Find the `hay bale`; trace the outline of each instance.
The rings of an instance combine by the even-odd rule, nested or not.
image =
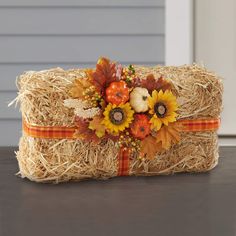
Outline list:
[[[39,182],[61,182],[71,180],[79,180],[87,178],[98,178],[105,179],[117,175],[118,165],[117,154],[118,156],[118,150],[113,141],[104,142],[98,146],[91,143],[80,140],[54,139],[33,138],[23,134],[19,146],[19,150],[17,154],[21,176]],[[34,71],[29,71],[20,76],[18,80],[19,94],[17,98],[21,105],[21,111],[25,121],[32,125],[45,126],[63,126],[74,127],[74,117],[72,109],[65,107],[63,101],[68,98],[68,86],[72,83],[75,78],[82,78],[86,75],[83,69],[74,69],[66,71],[60,68],[53,69],[36,72]],[[173,67],[159,66],[148,68],[147,67],[135,66],[136,74],[143,78],[152,73],[156,76],[161,75],[171,81],[174,87],[174,93],[177,94],[180,107],[178,111],[178,119],[219,118],[222,107],[222,92],[223,90],[221,81],[216,75],[197,65],[189,66]],[[179,172],[201,172],[211,170],[218,162],[218,154],[217,133],[214,131],[206,131],[204,132],[185,132],[181,133],[181,141],[166,152],[157,155],[154,160],[140,160],[135,158],[131,158],[129,175],[152,175],[167,174]]]

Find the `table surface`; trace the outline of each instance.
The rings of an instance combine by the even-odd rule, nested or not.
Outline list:
[[[14,175],[18,171],[17,162],[14,156],[14,148],[0,148],[0,236],[19,236],[74,235],[88,236],[86,235],[107,236],[127,235],[144,236],[158,235],[163,236],[169,235],[212,236],[230,236],[236,235],[236,147],[225,147],[220,149],[220,161],[218,166],[213,170],[207,173],[193,174],[178,174],[170,176],[140,177],[119,177],[104,181],[91,180],[75,183],[66,183],[55,185],[34,183],[26,179],[22,179]]]

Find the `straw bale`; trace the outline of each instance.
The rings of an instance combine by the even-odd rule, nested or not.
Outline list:
[[[95,145],[91,143],[80,140],[52,139],[47,139],[33,138],[23,134],[19,144],[19,150],[17,153],[17,159],[19,163],[19,172],[20,176],[29,178],[31,180],[39,182],[52,182],[57,183],[72,180],[76,181],[89,178],[106,179],[117,175],[118,164],[117,157],[118,149],[113,141],[104,142],[100,145]],[[56,68],[39,72],[29,71],[19,76],[17,83],[19,90],[18,96],[15,102],[20,102],[20,107],[22,115],[27,122],[33,125],[46,126],[66,126],[70,127],[74,126],[74,115],[73,110],[64,106],[63,101],[68,98],[68,88],[74,79],[84,77],[85,73],[83,69],[78,69],[64,70],[60,68]],[[223,89],[221,79],[215,74],[208,71],[204,68],[197,65],[185,66],[180,67],[166,66],[145,67],[139,66],[135,66],[136,72],[141,78],[145,78],[148,74],[152,73],[156,76],[162,75],[164,78],[168,78],[172,83],[180,105],[178,112],[178,119],[219,118],[222,108],[222,95]],[[218,162],[218,151],[217,134],[214,130],[205,132],[185,132],[181,133],[181,142],[171,147],[171,149],[161,154],[157,155],[154,160],[140,160],[133,157],[130,161],[130,175],[151,175],[168,174],[180,172],[200,172],[207,171],[215,167]]]

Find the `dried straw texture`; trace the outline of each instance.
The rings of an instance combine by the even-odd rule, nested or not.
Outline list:
[[[56,183],[71,180],[79,180],[87,178],[98,178],[105,179],[117,175],[118,167],[118,162],[117,157],[118,149],[112,141],[105,142],[98,146],[91,143],[86,143],[80,140],[58,140],[33,138],[23,134],[19,146],[19,150],[17,154],[21,176],[40,182],[54,182]],[[32,71],[27,72],[20,76],[18,80],[19,94],[17,99],[21,104],[22,115],[27,122],[33,125],[48,126],[66,126],[70,127],[74,125],[74,114],[72,109],[66,108],[63,104],[63,100],[68,98],[68,87],[75,78],[85,77],[84,69],[75,69],[66,71],[60,68],[36,72]],[[148,74],[152,73],[157,76],[161,75],[169,79],[172,83],[180,105],[178,119],[217,118],[220,116],[222,105],[222,94],[223,90],[221,80],[214,74],[196,65],[191,66],[173,67],[165,67],[159,66],[148,68],[136,66],[136,72],[143,80]],[[130,175],[149,175],[168,174],[178,172],[200,172],[212,169],[218,163],[218,151],[217,136],[216,132],[210,131],[206,132],[191,132],[181,133],[182,138],[180,143],[174,146],[169,150],[159,155],[153,160],[140,160],[134,158],[130,160]]]

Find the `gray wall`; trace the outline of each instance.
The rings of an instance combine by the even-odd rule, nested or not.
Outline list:
[[[52,0],[42,0],[38,1],[24,0],[0,0],[0,128],[1,132],[0,139],[0,146],[9,146],[18,144],[18,140],[21,134],[21,116],[17,109],[12,108],[7,108],[7,103],[13,99],[16,95],[15,79],[17,75],[26,70],[39,70],[47,68],[59,66],[65,68],[93,66],[99,56],[103,55],[120,62],[126,64],[132,63],[150,65],[157,64],[164,64],[164,42],[165,38],[164,29],[164,0]]]

